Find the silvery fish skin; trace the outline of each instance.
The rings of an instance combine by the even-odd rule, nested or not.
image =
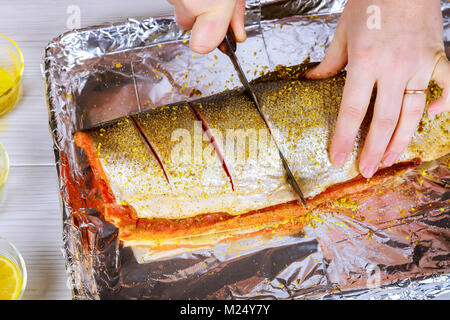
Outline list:
[[[232,189],[232,185],[220,159],[213,148],[208,137],[202,129],[202,123],[198,120],[188,104],[178,104],[169,106],[164,106],[136,116],[135,117],[139,127],[162,164],[171,187],[171,192],[167,193],[163,202],[159,204],[158,211],[154,208],[145,212],[137,212],[140,217],[150,216],[155,217],[176,218],[185,217],[202,213],[216,212],[218,207],[230,207],[234,199]],[[152,196],[152,187],[147,190],[148,197]]]
[[[102,146],[98,156],[118,202],[131,205],[139,217],[180,219],[207,213],[227,213],[235,215],[296,200],[296,196],[286,179],[276,148],[263,121],[252,103],[242,90],[233,90],[188,103],[182,103],[156,108],[149,113],[133,116],[137,127],[124,132],[116,129],[117,125],[89,131],[89,136],[95,149],[100,142]],[[370,119],[365,119],[350,157],[342,168],[336,168],[329,162],[328,149],[338,112],[346,75],[342,73],[329,79],[317,81],[303,79],[293,80],[276,80],[252,83],[275,139],[286,158],[305,196],[309,199],[322,192],[329,186],[352,179],[359,174],[357,164],[358,158]],[[425,161],[435,159],[450,152],[449,124],[449,113],[438,116],[424,115],[419,128],[400,161],[405,161],[420,158]],[[197,162],[193,158],[182,165],[173,161],[173,150],[179,142],[172,135],[178,128],[195,135],[195,128],[199,128],[199,119],[208,130],[207,135],[216,141],[212,145],[203,133],[201,152],[210,162]],[[234,134],[233,139],[242,135],[246,139],[256,136],[258,141],[251,147],[253,139],[249,139],[244,151],[234,147],[232,139],[228,140],[228,131]],[[133,148],[124,144],[128,137],[133,137]],[[138,130],[147,138],[138,139]],[[253,134],[247,135],[247,130],[252,130]],[[196,138],[191,135],[190,144]],[[255,159],[254,152],[255,144],[257,150]],[[239,158],[239,152],[243,153],[243,158]]]
[[[287,180],[278,152],[267,127],[258,113],[252,101],[241,91],[231,91],[196,101],[191,104],[214,138],[218,149],[230,174],[234,190],[235,200],[231,207],[226,209],[227,213],[237,214],[295,200],[296,196]]]
[[[357,137],[351,154],[342,168],[337,168],[330,162],[328,150],[337,118],[345,82],[345,72],[338,75],[321,81],[303,79],[295,80],[268,82],[255,86],[256,93],[261,103],[261,108],[269,123],[271,130],[278,145],[285,156],[290,167],[305,196],[310,198],[324,191],[330,186],[353,178],[359,175],[358,165],[359,155],[369,128],[371,114],[364,119]],[[430,161],[445,155],[450,152],[450,117],[448,113],[436,116],[430,116],[424,113],[418,129],[409,145],[402,155],[399,161],[407,161],[416,158],[420,158],[424,161]],[[438,90],[430,87],[429,101],[433,95],[439,94]]]
[[[317,195],[331,185],[351,179],[359,174],[357,164],[357,155],[360,151],[359,140],[365,137],[367,129],[367,120],[363,125],[350,156],[342,168],[335,167],[329,160],[328,150],[340,105],[342,89],[345,82],[344,77],[332,77],[334,78],[318,81],[310,81],[306,80],[273,82],[256,86],[256,93],[260,100],[262,112],[266,117],[272,132],[277,143],[306,198]]]
[[[170,186],[167,182],[162,169],[133,122],[130,118],[123,118],[109,125],[89,132],[93,152],[95,152],[100,162],[109,184],[118,204],[131,204],[136,212],[146,212],[158,207],[160,203],[170,191]],[[150,198],[148,190],[153,190]]]

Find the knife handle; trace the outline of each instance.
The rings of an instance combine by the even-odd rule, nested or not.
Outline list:
[[[219,50],[225,54],[229,56],[230,56],[230,51],[235,52],[237,47],[236,42],[236,41],[233,30],[232,31],[231,25],[228,29],[224,39],[218,47]]]

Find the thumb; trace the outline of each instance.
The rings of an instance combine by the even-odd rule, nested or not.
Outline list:
[[[436,81],[440,88],[444,89],[443,90],[441,97],[437,99],[429,105],[428,110],[429,115],[435,115],[444,112],[450,111],[450,63],[443,52],[442,55],[438,61],[436,65],[435,69],[432,75],[431,79]]]
[[[343,24],[339,23],[333,39],[328,49],[324,58],[321,63],[311,70],[307,72],[305,76],[310,79],[321,79],[329,77],[336,74],[344,68],[347,63],[348,58],[347,49],[347,41],[346,37],[345,28]]]
[[[197,17],[193,26],[190,41],[190,45],[192,50],[198,53],[205,54],[210,52],[217,48],[224,38],[229,26],[234,11],[236,0],[223,1],[220,5],[198,16]]]
[[[244,22],[245,16],[245,0],[237,0],[236,6],[230,23],[234,33],[237,42],[242,42],[246,40],[246,34]]]

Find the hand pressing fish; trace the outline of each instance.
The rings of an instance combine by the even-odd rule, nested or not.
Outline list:
[[[357,163],[370,121],[370,112],[364,121],[350,156],[343,167],[339,168],[330,163],[328,150],[339,110],[345,79],[345,73],[321,80],[309,80],[303,77],[306,67],[281,68],[254,81],[252,85],[273,135],[268,130],[253,104],[240,88],[187,103],[183,102],[156,108],[147,112],[120,119],[102,127],[75,133],[75,141],[86,153],[104,203],[102,210],[104,218],[118,226],[121,239],[130,244],[139,244],[162,248],[185,246],[213,245],[218,242],[266,232],[276,227],[298,231],[307,219],[307,210],[296,202],[296,196],[287,180],[275,143],[280,148],[307,200],[310,210],[328,201],[366,190],[385,181],[399,171],[446,155],[450,150],[450,118],[448,113],[435,116],[424,114],[418,129],[408,147],[394,166],[380,171],[370,181],[360,176]],[[428,98],[429,102],[440,96],[440,89],[430,85]]]

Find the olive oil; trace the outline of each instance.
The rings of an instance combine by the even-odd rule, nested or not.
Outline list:
[[[18,84],[8,72],[0,68],[0,116],[5,114],[12,109],[17,102],[19,96],[19,92],[20,86]]]
[[[12,109],[16,105],[19,98],[21,87],[21,80],[24,68],[23,56],[17,44],[7,36],[0,33],[0,117],[4,115]]]
[[[14,83],[13,79],[10,74],[6,71],[0,68],[0,96],[2,96],[9,91],[14,87]]]

